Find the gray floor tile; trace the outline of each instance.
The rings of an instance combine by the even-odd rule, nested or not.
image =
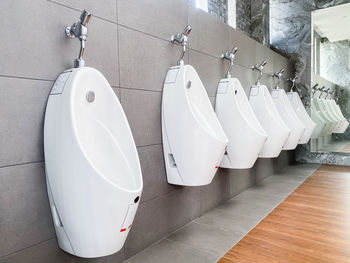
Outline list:
[[[259,222],[263,219],[266,214],[262,214],[253,216],[249,216],[244,214],[234,214],[224,210],[220,209],[214,209],[201,217],[195,220],[196,223],[203,224],[207,225],[214,228],[219,228],[225,230],[234,231],[243,233],[247,233]]]
[[[213,253],[219,257],[223,256],[231,247],[241,239],[245,235],[242,233],[233,231],[229,231],[217,228],[213,228],[208,225],[200,224],[193,222],[180,229],[167,238],[182,243]]]
[[[127,260],[127,263],[184,263],[212,263],[216,261],[217,257],[215,255],[203,250],[200,250],[189,245],[167,239],[163,239],[163,240],[132,257]]]

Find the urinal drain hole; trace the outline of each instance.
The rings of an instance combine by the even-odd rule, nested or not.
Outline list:
[[[236,90],[235,90],[235,94],[236,96],[238,91]]]
[[[138,196],[134,199],[134,203],[137,203],[139,201],[140,197]]]
[[[191,81],[188,81],[186,86],[188,90],[191,86]]]

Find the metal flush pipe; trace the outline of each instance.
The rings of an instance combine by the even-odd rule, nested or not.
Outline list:
[[[311,94],[314,96],[317,90],[320,90],[318,89],[317,88],[319,84],[317,83],[310,89],[315,91]]]
[[[294,87],[295,87],[295,83],[298,78],[298,76],[296,75],[292,78],[286,79],[292,83],[292,85],[290,89],[290,92],[292,92]]]
[[[67,26],[65,29],[65,33],[68,38],[73,39],[76,37],[79,38],[80,42],[81,42],[79,54],[78,58],[74,62],[74,67],[76,68],[85,66],[85,62],[83,59],[83,57],[85,49],[88,30],[87,25],[89,22],[91,18],[92,14],[84,9],[80,17],[80,21],[75,23],[71,26]]]
[[[267,63],[266,59],[265,61],[264,59],[261,63],[254,66],[252,66],[252,70],[255,70],[259,72],[260,73],[255,83],[255,85],[260,85],[260,80],[263,74],[263,69],[264,67]]]
[[[171,43],[175,43],[183,46],[182,52],[179,59],[177,63],[179,65],[183,65],[184,63],[183,59],[186,51],[186,47],[188,39],[188,37],[192,29],[190,25],[187,25],[182,33],[179,33],[175,35],[171,36]]]
[[[225,76],[227,78],[231,78],[231,71],[234,64],[233,63],[235,56],[236,52],[237,53],[238,49],[239,48],[235,47],[234,46],[232,50],[227,52],[224,54],[222,54],[221,59],[224,60],[228,60],[230,63],[228,70]]]
[[[275,89],[279,89],[279,86],[278,88],[281,78],[281,77],[285,70],[283,67],[281,70],[272,74],[272,75],[273,78],[277,78],[278,80],[276,84]]]

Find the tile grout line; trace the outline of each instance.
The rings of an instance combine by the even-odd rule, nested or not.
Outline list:
[[[23,251],[31,248],[42,244],[49,241],[54,240],[56,239],[56,235],[55,237],[50,238],[37,243],[23,248],[18,250],[2,256],[0,256],[0,260],[2,260],[6,258],[7,257],[14,255]]]
[[[28,162],[20,163],[12,164],[8,165],[0,166],[0,169],[4,168],[8,168],[18,166],[28,165],[31,164],[44,163],[44,160],[39,161]]]

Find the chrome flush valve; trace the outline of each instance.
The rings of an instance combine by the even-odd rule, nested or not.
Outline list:
[[[233,62],[235,57],[236,52],[237,54],[238,48],[239,47],[233,47],[233,49],[232,50],[227,52],[224,54],[222,54],[221,59],[226,60],[228,60],[230,63],[230,65],[227,72],[226,77],[227,78],[231,78],[231,70],[233,66]]]
[[[80,38],[79,39],[81,43],[80,49],[79,56],[74,62],[74,67],[76,68],[85,66],[85,62],[83,59],[83,57],[85,49],[85,44],[87,37],[88,30],[87,25],[89,22],[91,18],[92,14],[84,9],[80,17],[80,21],[75,23],[71,26],[67,26],[65,29],[65,33],[67,37],[71,39],[78,38]]]
[[[290,91],[291,92],[292,92],[294,87],[295,87],[295,83],[298,78],[298,76],[296,75],[292,78],[286,79],[292,83],[292,85]]]
[[[184,63],[183,58],[186,51],[186,47],[188,39],[188,37],[192,29],[191,26],[187,25],[182,33],[179,33],[175,35],[171,36],[171,43],[175,43],[181,45],[182,45],[183,49],[179,59],[178,61],[178,65],[183,65]]]
[[[281,70],[272,74],[273,79],[274,78],[277,78],[278,80],[276,84],[275,89],[279,89],[279,85],[281,78],[281,77],[285,70],[283,67]]]
[[[268,63],[267,62],[266,60],[262,61],[261,63],[254,66],[252,66],[252,70],[255,70],[259,72],[260,73],[258,77],[256,83],[255,81],[255,85],[260,85],[260,80],[262,76],[263,72],[263,70],[264,66]]]

